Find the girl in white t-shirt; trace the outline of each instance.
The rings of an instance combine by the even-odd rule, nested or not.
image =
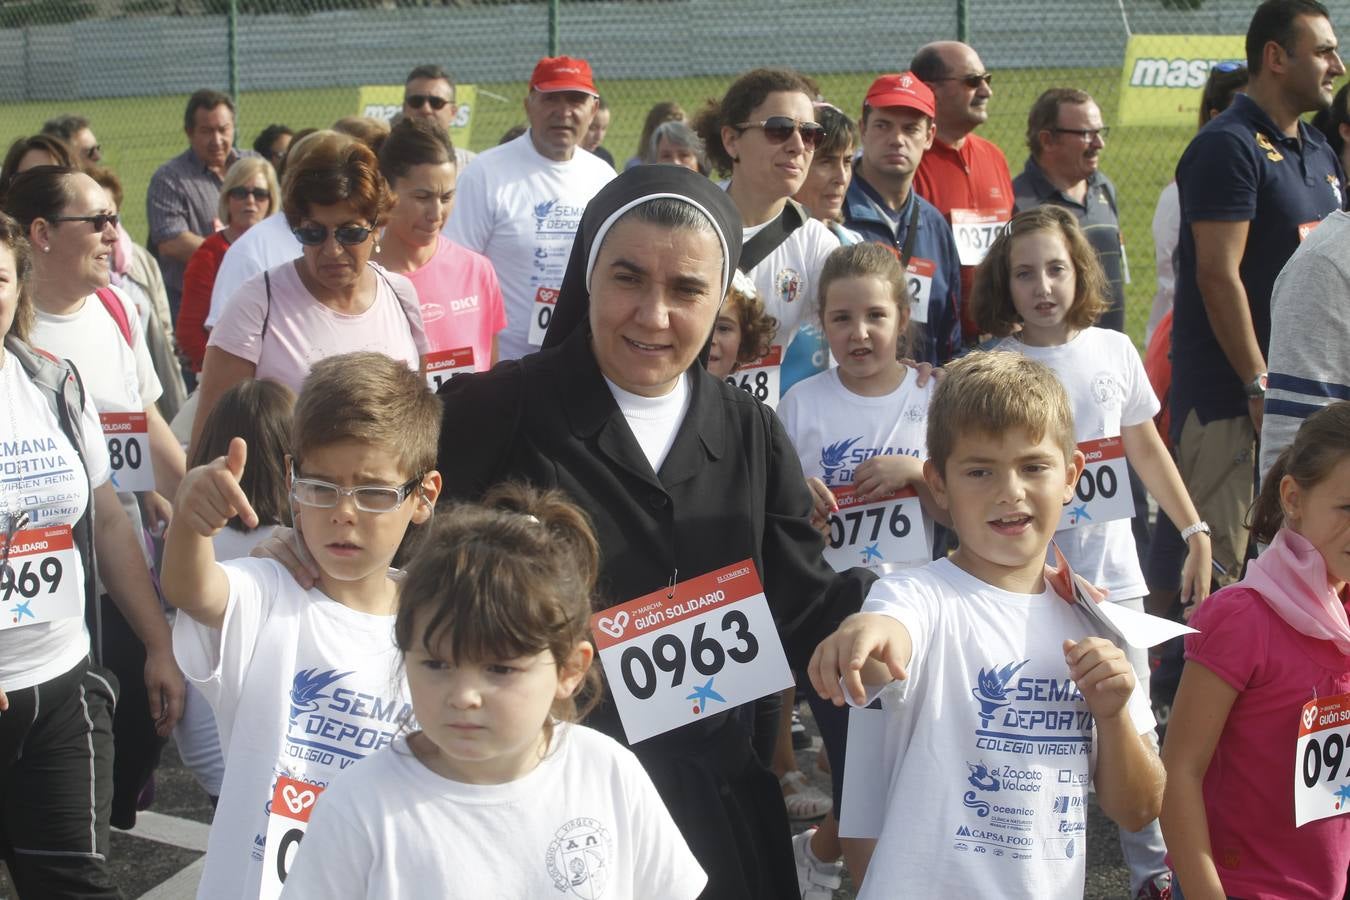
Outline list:
[[[533,898],[567,893],[610,898],[695,898],[707,881],[636,757],[619,743],[572,721],[597,699],[599,682],[588,633],[599,548],[583,513],[560,495],[508,484],[490,491],[481,505],[467,503],[444,512],[417,550],[403,586],[395,630],[419,729],[358,763],[326,789],[315,806],[303,847],[285,882],[284,898],[409,897],[415,896]]]
[[[270,536],[278,525],[290,525],[285,463],[290,451],[291,419],[296,398],[294,392],[278,382],[248,378],[225,391],[207,418],[190,467],[205,466],[215,459],[227,455],[233,436],[244,438],[252,457],[239,482],[258,519],[258,525],[251,529],[236,515],[211,539],[218,562],[247,557],[255,546]],[[224,761],[214,712],[200,691],[188,681],[183,715],[173,733],[180,757],[213,802],[219,797],[224,776]]]
[[[1182,602],[1200,601],[1209,594],[1211,553],[1208,525],[1202,523],[1152,419],[1160,409],[1136,349],[1125,335],[1092,325],[1106,308],[1105,276],[1072,214],[1050,204],[1018,214],[995,242],[976,274],[972,311],[980,332],[996,336],[990,348],[1019,352],[1054,369],[1072,401],[1077,440],[1088,464],[1054,539],[1075,572],[1107,591],[1111,600],[1142,612],[1145,586],[1130,525],[1134,510],[1132,501],[1113,511],[1103,506],[1105,496],[1129,495],[1128,478],[1104,466],[1094,473],[1095,462],[1121,452],[1187,542],[1189,551],[1182,575]],[[1131,874],[1132,895],[1152,881],[1160,888],[1167,878],[1161,834],[1156,821],[1138,833],[1122,837],[1122,848]],[[1149,674],[1146,650],[1126,648],[1146,696]]]
[[[928,489],[923,479],[928,408],[934,384],[919,385],[919,375],[898,361],[900,342],[908,327],[910,310],[906,282],[894,252],[879,244],[861,243],[833,250],[820,273],[821,323],[836,366],[793,385],[776,410],[796,449],[815,502],[813,521],[827,537],[826,558],[837,570],[860,565],[886,571],[930,561],[934,529]],[[841,881],[843,855],[856,881],[860,879],[870,852],[870,841],[838,838],[838,803],[842,793],[847,716],[807,691],[830,761],[835,807],[818,829],[801,833],[793,841],[803,898],[828,897]]]

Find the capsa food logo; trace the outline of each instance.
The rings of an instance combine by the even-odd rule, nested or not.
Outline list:
[[[1205,85],[1211,67],[1220,63],[1232,61],[1219,59],[1167,58],[1148,57],[1136,59],[1129,83],[1131,87],[1151,87],[1199,89]]]

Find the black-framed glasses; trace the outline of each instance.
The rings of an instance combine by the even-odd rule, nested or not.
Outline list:
[[[98,214],[86,216],[53,216],[48,220],[52,222],[88,222],[92,224],[95,232],[99,234],[110,226],[116,227],[121,219],[115,212],[110,214]]]
[[[397,509],[403,502],[421,483],[424,476],[419,475],[396,487],[392,486],[362,485],[346,488],[323,480],[299,477],[293,463],[292,472],[291,497],[299,504],[315,508],[327,509],[337,507],[342,497],[351,496],[358,510],[370,513],[385,513]]]
[[[452,101],[446,98],[435,95],[417,94],[405,95],[404,103],[414,109],[420,109],[425,105],[429,105],[432,110],[438,111],[446,107]]]
[[[973,73],[961,76],[951,76],[932,79],[933,82],[937,82],[958,81],[968,88],[977,89],[983,84],[988,85],[992,85],[992,73],[986,72],[982,73]]]
[[[242,186],[236,186],[229,189],[227,193],[230,198],[241,201],[248,199],[250,196],[260,203],[270,201],[270,193],[268,189],[262,188],[250,188]]]
[[[344,246],[358,245],[366,241],[374,229],[370,227],[352,224],[346,224],[332,229],[332,234],[337,243]],[[303,246],[318,246],[323,244],[328,238],[330,231],[326,226],[316,224],[296,227],[292,229],[292,233]]]
[[[801,122],[789,116],[772,116],[759,122],[747,122],[733,126],[739,130],[754,128],[762,129],[768,142],[772,144],[780,144],[789,140],[794,132],[799,132],[806,149],[813,150],[823,141],[827,134],[825,128],[818,123],[812,122]]]
[[[1063,134],[1076,135],[1083,143],[1091,143],[1093,139],[1099,138],[1105,141],[1108,136],[1110,130],[1109,126],[1104,126],[1099,129],[1071,129],[1056,127],[1051,129],[1054,133]]]

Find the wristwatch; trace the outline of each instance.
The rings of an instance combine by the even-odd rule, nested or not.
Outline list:
[[[1210,526],[1204,521],[1199,521],[1180,531],[1180,539],[1185,542],[1193,535],[1199,533],[1212,534]]]
[[[1249,398],[1259,398],[1264,396],[1267,389],[1268,373],[1262,372],[1257,375],[1252,381],[1244,386],[1244,393]]]

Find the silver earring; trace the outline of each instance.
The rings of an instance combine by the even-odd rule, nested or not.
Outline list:
[[[49,253],[50,251],[50,245],[48,245],[43,247],[43,252],[45,253]]]

